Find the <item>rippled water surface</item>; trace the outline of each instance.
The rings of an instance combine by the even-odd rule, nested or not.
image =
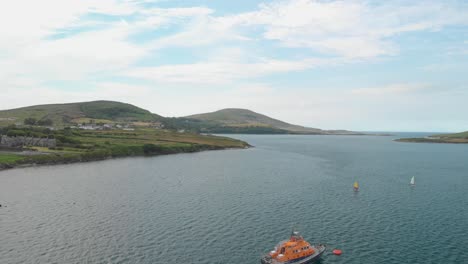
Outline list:
[[[308,241],[323,242],[343,250],[343,255],[339,257],[326,253],[320,263],[468,263],[468,145],[422,144],[392,142],[392,137],[312,136],[236,136],[257,147],[246,150],[231,150],[142,158],[131,158],[72,165],[18,169],[0,172],[0,259],[1,263],[258,263],[261,253],[269,250],[278,242],[288,237],[291,227],[295,224]],[[357,179],[362,187],[359,193],[353,193],[352,184]],[[417,179],[415,189],[408,185],[412,175]]]

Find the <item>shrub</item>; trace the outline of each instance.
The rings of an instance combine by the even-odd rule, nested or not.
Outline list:
[[[143,145],[143,150],[144,154],[148,155],[153,154],[157,154],[162,152],[163,148],[154,144],[147,144]]]
[[[38,121],[37,120],[37,124],[41,126],[51,126],[53,125],[53,121],[50,119],[42,119]]]
[[[65,144],[81,144],[81,142],[80,141],[73,138],[60,135],[57,135],[56,138],[60,143]]]
[[[7,136],[15,137],[16,136],[26,136],[26,133],[24,131],[20,130],[10,130],[7,132]]]
[[[27,118],[24,120],[24,124],[27,125],[35,125],[37,122],[38,121],[34,118]]]

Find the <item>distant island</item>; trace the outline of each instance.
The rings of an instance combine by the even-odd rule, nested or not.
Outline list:
[[[468,143],[468,131],[464,131],[466,132],[447,134],[441,134],[429,136],[421,138],[403,138],[397,139],[394,141],[402,142],[423,143],[447,143],[460,144],[464,144]]]

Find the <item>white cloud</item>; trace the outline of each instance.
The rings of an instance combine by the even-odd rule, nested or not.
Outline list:
[[[351,90],[351,94],[365,96],[382,96],[395,95],[411,93],[423,90],[429,88],[429,86],[424,84],[415,84],[402,83],[398,84],[393,84],[380,87],[364,88],[360,88]]]
[[[423,70],[432,73],[439,73],[446,72],[444,73],[451,72],[462,72],[467,71],[464,69],[468,68],[468,64],[466,63],[445,62],[438,62],[440,63],[435,63],[426,65],[420,68]],[[467,53],[468,55],[468,51],[467,49]]]
[[[59,0],[29,1],[18,0],[2,3],[0,10],[0,68],[0,84],[17,86],[19,80],[28,79],[30,83],[38,84],[49,81],[87,78],[89,74],[94,74],[105,69],[115,69],[123,64],[132,57],[137,57],[143,53],[125,42],[126,34],[120,27],[111,27],[107,30],[94,31],[82,33],[59,39],[51,38],[54,34],[81,24],[93,25],[93,21],[88,21],[81,19],[84,15],[92,13],[100,13],[114,15],[130,15],[138,9],[134,3],[109,0],[97,1],[85,0],[81,1]]]
[[[337,62],[332,60],[315,59],[299,60],[294,61],[265,59],[257,62],[246,63],[235,61],[230,61],[229,58],[222,58],[221,60],[189,64],[184,64],[168,65],[153,67],[141,67],[128,71],[126,75],[137,78],[141,78],[158,82],[169,83],[198,84],[210,84],[231,83],[235,81],[250,78],[254,78],[279,73],[284,73],[308,69]]]
[[[46,0],[38,2],[19,0],[5,3],[0,10],[0,80],[4,83],[16,83],[15,78],[30,78],[40,82],[59,80],[71,80],[91,78],[100,74],[126,75],[157,81],[179,83],[222,83],[283,72],[299,71],[322,65],[359,61],[363,59],[398,53],[398,46],[392,42],[391,37],[409,31],[436,30],[447,25],[467,22],[465,5],[430,2],[423,4],[406,4],[402,7],[394,4],[375,4],[359,1],[323,1],[305,0],[279,1],[260,5],[255,11],[217,17],[214,10],[206,7],[164,8],[145,8],[141,3],[147,1],[89,0],[76,1],[70,0]],[[233,61],[220,55],[216,58],[209,57],[194,63],[179,65],[170,64],[156,67],[137,68],[133,65],[147,55],[160,52],[167,47],[191,48],[204,45],[208,51],[214,51],[213,47],[220,47],[229,45],[243,47],[241,53],[251,53],[246,60]],[[336,55],[332,60],[304,58],[300,60],[274,59],[274,53],[260,57],[248,49],[247,43],[260,41],[259,36],[265,41],[277,41],[286,47],[306,47],[321,53]],[[182,28],[172,34],[154,37],[144,44],[132,42],[128,39],[135,33],[146,33],[162,26],[171,26],[176,23]],[[121,16],[116,22],[104,22],[84,16],[93,13]],[[49,38],[57,33],[85,26],[92,28],[87,31],[58,38]],[[92,27],[103,23],[105,27],[99,28]],[[125,19],[130,15],[137,15],[131,19]],[[257,31],[256,36],[252,37],[252,33]]]
[[[196,16],[205,16],[211,13],[212,9],[195,7],[191,8],[146,9],[139,5],[141,1],[129,1],[107,0],[94,1],[88,0],[78,1],[66,0],[24,1],[19,0],[3,4],[0,10],[0,83],[15,86],[27,79],[36,84],[60,80],[82,80],[109,75],[117,76],[140,59],[149,54],[150,47],[129,41],[132,34],[146,30],[153,30],[157,27],[169,23],[178,19]],[[122,17],[114,22],[105,22],[99,21],[95,18],[88,18],[84,15],[97,13]],[[59,37],[53,37],[59,33],[78,30],[82,27],[87,27],[85,31]],[[139,19],[130,22],[124,17],[138,13]]]
[[[462,3],[458,4],[456,2],[444,3],[429,1],[422,3],[371,3],[367,1],[328,1],[306,0],[293,0],[291,1],[280,1],[261,5],[258,11],[250,12],[222,18],[220,23],[236,26],[251,26],[260,25],[264,27],[263,38],[270,40],[276,40],[288,47],[306,47],[322,52],[353,58],[370,58],[383,55],[394,55],[398,50],[395,44],[391,41],[391,37],[406,32],[428,30],[437,30],[447,25],[464,24],[468,23],[466,13],[468,6]]]
[[[133,26],[137,27],[141,29],[154,29],[154,27],[170,24],[180,23],[187,19],[191,19],[200,17],[204,17],[208,16],[214,12],[214,10],[204,7],[189,7],[185,8],[160,8],[142,9],[138,11],[144,18],[134,23]]]
[[[154,50],[166,48],[182,47],[187,48],[195,48],[200,46],[205,47],[213,47],[227,44],[228,43],[234,43],[238,44],[250,40],[250,38],[239,32],[237,28],[232,25],[221,23],[221,19],[210,16],[195,16],[189,23],[185,25],[181,31],[170,35],[155,39],[148,44],[148,47]]]
[[[188,7],[184,8],[154,8],[145,10],[141,10],[141,13],[147,15],[151,15],[167,17],[174,18],[181,18],[199,16],[207,16],[215,12],[213,11],[215,10],[205,7]]]

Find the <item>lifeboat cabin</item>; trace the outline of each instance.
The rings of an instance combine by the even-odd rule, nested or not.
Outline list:
[[[322,244],[316,245],[312,245],[303,239],[303,237],[297,231],[293,231],[289,240],[283,241],[278,244],[274,249],[274,250],[264,256],[261,260],[261,264],[299,264],[310,263],[315,260],[319,258],[321,254],[325,251],[326,247]]]

